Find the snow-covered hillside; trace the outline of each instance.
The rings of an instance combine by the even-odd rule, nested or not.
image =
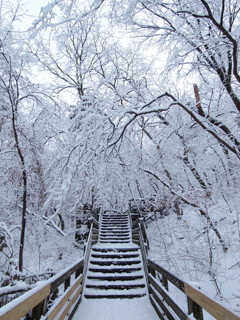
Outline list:
[[[223,202],[215,205],[208,208],[208,213],[212,220],[215,221],[215,226],[229,248],[225,253],[215,233],[208,224],[205,217],[203,217],[195,210],[185,206],[183,216],[178,217],[175,213],[164,216],[157,216],[155,221],[148,223],[147,231],[150,243],[149,257],[184,280],[190,281],[200,287],[203,292],[216,299],[227,307],[240,314],[240,252],[239,221],[236,210],[232,209]]]

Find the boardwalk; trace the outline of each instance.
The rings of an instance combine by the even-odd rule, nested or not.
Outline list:
[[[93,217],[89,217],[89,234],[84,257],[30,291],[12,301],[0,309],[0,320],[19,320],[27,314],[27,319],[38,320],[133,320],[162,320],[189,319],[206,320],[210,319],[225,320],[240,320],[239,316],[209,297],[201,291],[164,268],[147,257],[148,241],[143,217],[129,211],[127,215],[114,212],[105,212],[98,217],[98,221]],[[172,295],[172,289],[182,295],[181,303]],[[53,295],[57,296],[53,304],[48,307]]]
[[[100,230],[98,238],[98,243],[92,246],[90,254],[89,261],[83,293],[82,301],[78,309],[73,318],[75,320],[92,320],[97,318],[99,320],[127,320],[131,319],[146,320],[144,319],[158,320],[159,318],[149,300],[146,279],[141,254],[140,248],[132,242],[131,225],[128,214],[104,213],[100,222]]]

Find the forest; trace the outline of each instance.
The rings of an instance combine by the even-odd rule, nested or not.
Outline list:
[[[136,206],[143,206],[148,220],[148,233],[152,256],[173,272],[190,281],[198,282],[206,292],[236,312],[240,312],[240,182],[239,177],[240,159],[240,2],[236,0],[49,0],[29,27],[24,28],[24,20],[29,18],[27,5],[21,0],[0,0],[0,216],[0,307],[6,303],[81,257],[83,251],[84,225],[86,218],[83,213],[87,211],[116,210],[127,211],[129,199],[135,200]],[[83,229],[76,230],[80,218]]]

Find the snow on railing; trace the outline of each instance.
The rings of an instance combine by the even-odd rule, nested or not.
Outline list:
[[[143,229],[143,227],[144,223],[143,218],[139,218],[139,243],[142,255],[144,269],[147,285],[149,288],[148,275],[148,271],[147,256],[147,252],[149,248],[148,246],[148,242],[146,238],[146,234],[144,234]]]
[[[0,309],[0,320],[18,320],[20,319],[29,313],[32,320],[37,320],[41,318],[41,320],[53,320],[60,317],[63,318],[67,315],[69,320],[74,313],[80,301],[84,280],[86,273],[86,268],[88,261],[93,238],[94,225],[98,229],[98,222],[94,219],[89,217],[88,224],[89,229],[87,243],[86,243],[84,258],[77,262],[43,283],[44,284],[38,286],[12,301]],[[51,300],[55,300],[49,310],[48,303]],[[71,286],[71,279],[75,273],[75,279]],[[59,291],[64,291],[60,296]]]
[[[139,216],[132,224],[132,231],[133,241],[139,245],[141,249],[144,267],[148,285],[150,299],[160,319],[168,319],[172,320],[177,319],[183,319],[181,320],[191,319],[204,320],[204,315],[205,311],[218,320],[240,320],[239,316],[206,295],[201,291],[193,286],[189,283],[185,282],[173,274],[151,260],[147,258],[147,254],[149,246],[144,219]],[[171,282],[171,287],[177,288],[183,295],[181,303],[181,308],[178,302],[180,298],[178,293],[177,297],[169,291],[169,285]],[[184,306],[185,300],[187,302],[185,308]]]
[[[84,261],[83,278],[83,284],[84,286],[84,282],[87,270],[88,262],[90,254],[91,246],[92,246],[93,230],[93,219],[91,218],[88,219],[89,230],[88,237],[85,248],[84,257]]]
[[[240,320],[240,317],[203,293],[198,289],[188,283],[183,281],[173,274],[166,270],[162,267],[149,259],[148,258],[149,276],[149,287],[150,299],[156,311],[161,319],[166,319],[161,315],[164,313],[168,319],[175,320],[177,315],[179,319],[192,319],[187,316],[189,315],[193,315],[194,319],[203,320],[204,316],[203,310],[212,315],[216,320]],[[174,300],[174,296],[169,291],[169,285],[168,281],[176,288],[183,292],[187,300],[187,307],[181,306]]]
[[[30,312],[31,312],[31,320],[45,319],[47,320],[56,319],[56,316],[60,314],[63,315],[68,313],[70,309],[78,304],[81,291],[82,291],[82,274],[84,262],[84,259],[81,260],[73,264],[41,284],[17,298],[1,308],[0,309],[0,320],[19,320]],[[47,310],[49,300],[54,298],[53,295],[56,298],[53,305]],[[70,287],[71,277],[75,274],[75,279],[72,285]],[[60,295],[58,294],[63,285],[62,291],[65,291]]]

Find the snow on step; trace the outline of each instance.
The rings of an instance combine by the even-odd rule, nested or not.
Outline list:
[[[125,214],[121,215],[112,213],[107,213],[102,215],[100,222],[100,227],[98,243],[92,246],[90,254],[88,267],[83,292],[83,299],[134,299],[138,299],[147,295],[146,281],[142,261],[141,252],[138,246],[133,244],[131,234],[129,216]]]
[[[110,301],[110,303],[108,299],[86,299],[82,301],[77,310],[72,320],[135,320],[160,320],[156,313],[147,296],[139,298],[133,299],[115,299]]]
[[[102,243],[130,243],[131,241],[131,232],[130,227],[129,216],[126,214],[118,214],[106,213],[102,215],[99,236],[99,242]]]

